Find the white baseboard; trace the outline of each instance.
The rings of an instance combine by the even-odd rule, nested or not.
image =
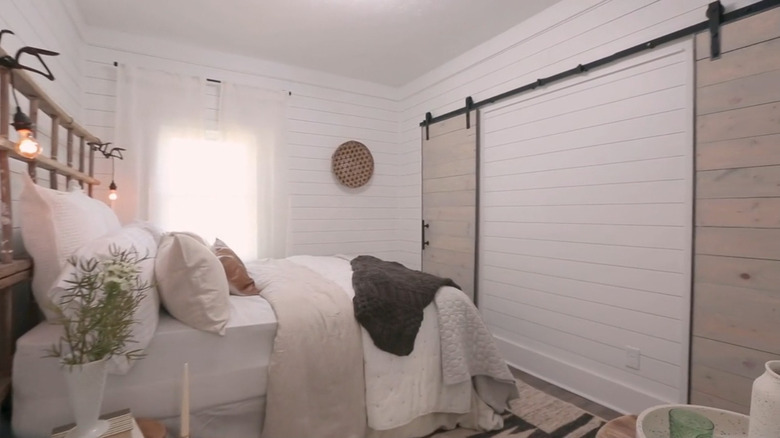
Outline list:
[[[636,414],[651,406],[665,404],[669,402],[637,390],[605,377],[558,360],[538,352],[516,344],[496,335],[496,342],[505,358],[511,366],[611,409],[625,414],[629,413]]]

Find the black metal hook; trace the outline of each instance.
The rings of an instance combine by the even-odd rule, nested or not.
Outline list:
[[[0,30],[0,42],[2,39],[2,35],[7,34],[15,35],[16,34],[12,31],[8,29],[2,29],[4,30]]]
[[[18,50],[14,56],[7,55],[0,57],[0,65],[9,69],[22,69],[37,73],[53,81],[55,78],[48,66],[40,55],[49,56],[56,56],[60,53],[44,49],[28,46],[24,46]],[[35,68],[25,65],[20,62],[20,57],[25,54],[28,54],[36,57],[45,70],[45,72]],[[0,40],[4,34],[15,34],[10,30],[4,29],[0,31]]]
[[[123,151],[127,150],[124,148],[118,148],[118,147],[107,149],[111,142],[104,143],[96,142],[89,142],[87,143],[91,148],[93,150],[102,153],[105,158],[117,158],[123,160],[122,150]]]

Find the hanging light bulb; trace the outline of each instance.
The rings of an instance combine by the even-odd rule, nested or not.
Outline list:
[[[112,170],[111,174],[112,180],[109,186],[109,192],[108,199],[113,202],[117,200],[118,196],[117,191],[117,186],[114,180],[115,174],[115,164],[114,157],[111,157],[111,162]]]
[[[12,124],[19,135],[19,139],[16,144],[15,149],[18,154],[27,158],[33,159],[39,155],[42,150],[32,133],[32,129],[34,125],[28,116],[17,106],[16,112],[14,116],[14,120]]]
[[[109,193],[108,198],[111,202],[117,200],[118,196],[117,191],[117,186],[113,180],[112,181],[109,186]]]

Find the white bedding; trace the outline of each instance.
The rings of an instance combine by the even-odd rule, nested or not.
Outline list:
[[[244,438],[258,437],[264,414],[268,363],[277,326],[276,318],[269,303],[264,298],[231,296],[231,315],[225,337],[191,329],[166,314],[161,315],[159,326],[145,358],[137,362],[126,376],[109,376],[103,406],[104,412],[130,407],[136,416],[165,419],[171,433],[178,431],[179,400],[182,363],[190,362],[191,405],[193,416],[192,436],[198,438],[229,431],[229,435]],[[366,329],[362,329],[367,417],[370,437],[424,436],[443,425],[493,429],[501,426],[503,420],[477,396],[469,380],[447,386],[443,382],[437,311],[433,303],[424,310],[424,319],[411,354],[402,358],[376,348]],[[59,327],[43,323],[18,340],[14,366],[14,399],[13,428],[20,438],[46,436],[53,427],[72,420],[64,383],[56,359],[41,359],[43,349],[58,339]],[[351,278],[350,257],[292,256],[289,260],[307,267],[339,285],[351,299],[354,295]],[[254,262],[247,265],[253,277],[252,266]]]
[[[216,406],[222,406],[222,415],[230,415],[222,405],[235,404],[230,408],[238,412],[248,403],[233,403],[253,399],[251,405],[258,406],[257,398],[263,396],[266,391],[268,361],[276,329],[276,318],[267,301],[260,297],[231,297],[231,315],[225,337],[192,329],[163,312],[154,338],[147,351],[147,356],[135,363],[128,375],[109,375],[104,397],[103,413],[130,407],[136,417],[175,418],[179,415],[182,363],[189,362],[191,388],[191,404],[193,412],[207,410]],[[14,360],[13,387],[13,426],[16,436],[20,438],[49,436],[52,428],[72,421],[66,390],[57,359],[43,357],[45,349],[58,339],[61,328],[55,324],[41,323],[19,339]]]
[[[364,366],[366,385],[366,406],[369,427],[376,431],[386,431],[410,424],[416,417],[436,412],[441,413],[468,414],[472,408],[472,385],[470,380],[450,385],[443,383],[437,311],[432,303],[424,309],[424,319],[417,335],[412,353],[407,356],[397,356],[377,348],[366,330],[361,328],[363,336]],[[292,256],[290,260],[308,267],[328,279],[340,285],[351,298],[355,295],[351,279],[352,271],[348,257]],[[480,411],[480,426],[489,429],[500,427],[503,423],[501,417],[488,409]]]

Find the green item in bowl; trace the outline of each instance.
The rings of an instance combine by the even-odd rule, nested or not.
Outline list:
[[[714,423],[706,417],[690,410],[674,408],[669,410],[670,438],[713,438]]]

